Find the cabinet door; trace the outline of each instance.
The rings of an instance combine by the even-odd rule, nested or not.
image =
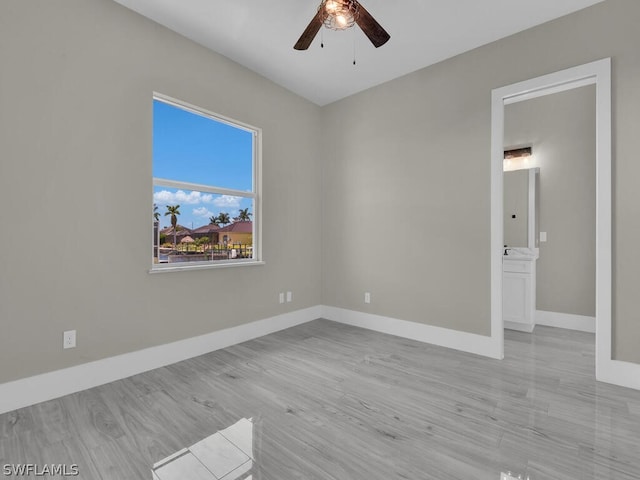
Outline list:
[[[530,317],[531,303],[530,289],[531,283],[531,276],[528,274],[505,272],[503,275],[503,317],[504,321],[528,324],[533,323]]]

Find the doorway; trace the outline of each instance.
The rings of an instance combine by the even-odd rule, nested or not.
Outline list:
[[[596,325],[596,380],[619,383],[615,370],[615,362],[612,358],[611,281],[612,250],[611,244],[611,61],[609,58],[495,89],[492,94],[491,183],[491,335],[495,357],[504,358],[504,331],[502,305],[503,205],[503,154],[505,106],[511,104],[588,85],[595,85],[596,91],[596,307],[595,311]]]

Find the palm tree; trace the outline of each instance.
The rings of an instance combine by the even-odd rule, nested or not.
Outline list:
[[[250,213],[248,208],[244,208],[246,209],[241,209],[239,210],[239,214],[237,218],[240,221],[249,221],[251,216],[252,216],[252,213]]]
[[[170,220],[173,228],[174,242],[174,250],[176,249],[177,241],[177,216],[180,215],[180,210],[179,212],[180,205],[176,205],[174,206],[166,206],[167,210],[164,215],[166,216],[171,215]]]
[[[219,222],[220,224],[218,217],[214,216],[211,216],[209,220],[210,220],[210,225],[214,225],[218,226]]]
[[[153,244],[154,258],[158,259],[158,250],[160,243],[159,226],[159,222],[160,214],[158,211],[158,206],[154,202],[153,207],[153,216],[154,220],[153,225],[153,233],[154,237]]]
[[[218,219],[218,223],[224,225],[231,223],[231,220],[229,214],[227,213],[221,212],[217,218]]]

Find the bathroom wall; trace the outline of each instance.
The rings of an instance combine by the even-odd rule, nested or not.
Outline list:
[[[537,264],[537,310],[588,316],[595,316],[595,204],[595,86],[588,86],[505,106],[505,145],[518,144],[532,145],[533,153],[532,166],[540,167],[540,231],[547,233],[547,241],[539,244],[540,257]]]

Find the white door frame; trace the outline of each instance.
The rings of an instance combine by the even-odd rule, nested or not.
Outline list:
[[[504,359],[504,329],[502,311],[503,202],[503,165],[504,111],[505,105],[519,102],[592,84],[596,85],[596,379],[602,381],[640,389],[640,365],[612,360],[612,173],[611,100],[611,58],[605,58],[597,61],[492,90],[491,177],[491,337],[495,357]]]

